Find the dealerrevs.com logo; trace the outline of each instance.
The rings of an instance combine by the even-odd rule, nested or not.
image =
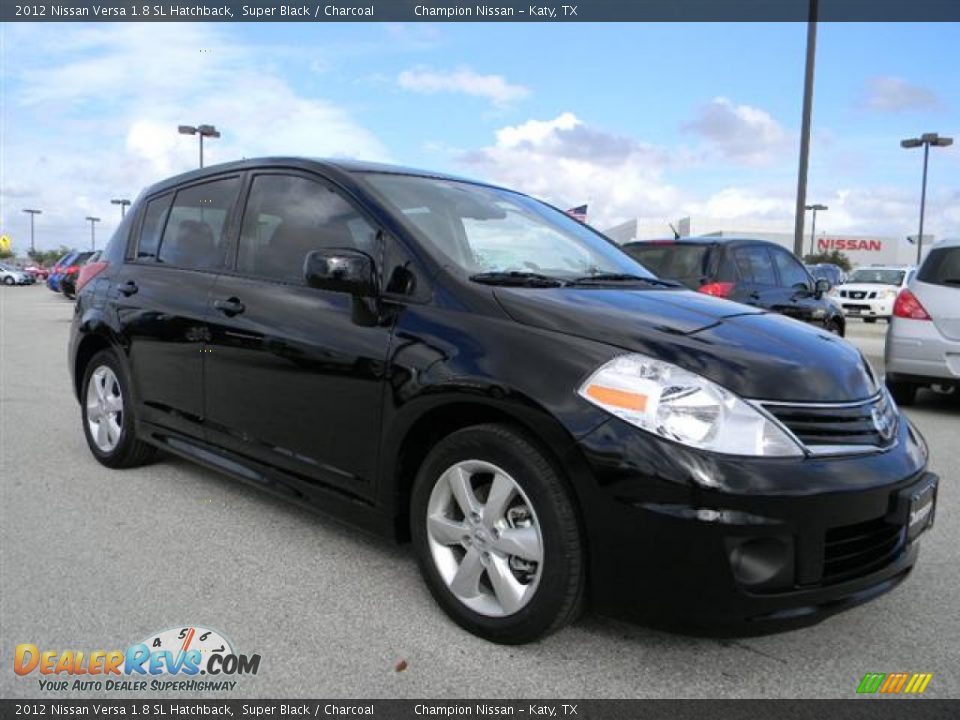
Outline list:
[[[123,650],[68,650],[42,649],[30,642],[16,645],[13,670],[20,677],[36,676],[41,691],[191,691],[233,691],[237,686],[236,675],[257,675],[261,659],[260,654],[239,654],[234,651],[232,643],[220,632],[197,626],[184,626],[155,633]]]

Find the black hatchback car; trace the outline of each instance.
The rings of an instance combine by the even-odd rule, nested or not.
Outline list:
[[[603,236],[558,210],[517,192],[436,174],[361,163],[275,158],[205,168],[153,185],[133,204],[77,298],[68,359],[87,441],[96,460],[113,469],[145,463],[159,447],[390,538],[411,539],[426,582],[440,605],[462,626],[488,639],[511,644],[533,640],[571,621],[583,607],[698,631],[753,632],[811,622],[889,590],[906,577],[918,557],[917,536],[932,523],[937,480],[927,469],[927,448],[855,347],[820,329],[660,280]]]
[[[755,239],[696,237],[674,240],[641,241],[624,244],[624,250],[660,277],[674,279],[696,291],[765,309],[813,324],[840,336],[846,334],[843,310],[826,295],[831,286],[829,282],[814,279],[803,264],[790,252],[772,242]]]

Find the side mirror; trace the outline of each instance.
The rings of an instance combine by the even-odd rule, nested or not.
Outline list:
[[[831,287],[831,283],[827,279],[821,278],[815,281],[815,288],[814,293],[817,298],[821,297],[830,291]]]
[[[304,264],[304,279],[310,287],[338,292],[348,293],[357,296],[373,296],[376,292],[376,282],[373,259],[365,253],[356,250],[343,248],[334,249],[313,251],[307,254]]]

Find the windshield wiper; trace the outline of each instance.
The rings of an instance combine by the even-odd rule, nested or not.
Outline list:
[[[471,275],[470,280],[480,283],[494,285],[509,285],[531,287],[560,287],[566,283],[559,278],[533,272],[521,271],[490,271]]]
[[[658,278],[635,275],[627,273],[608,273],[601,272],[570,279],[567,283],[573,285],[596,284],[619,283],[640,283],[664,287],[679,287],[681,284],[677,282]]]

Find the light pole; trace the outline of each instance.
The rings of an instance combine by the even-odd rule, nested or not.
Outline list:
[[[803,234],[804,225],[808,168],[815,65],[818,10],[818,0],[809,0],[803,100],[802,109],[802,120],[798,169],[798,176],[795,217],[794,252],[799,258],[802,254]]]
[[[91,234],[91,250],[95,252],[95,223],[101,220],[99,217],[86,216],[86,220],[90,222]]]
[[[812,220],[810,242],[810,255],[813,255],[815,250],[814,246],[815,240],[816,215],[818,211],[824,211],[828,210],[828,206],[821,204],[804,205],[805,210],[812,210]]]
[[[30,253],[31,257],[35,252],[35,243],[34,222],[35,216],[42,213],[42,211],[38,209],[23,209],[23,212],[30,214],[30,228],[31,232],[30,236],[31,238]]]
[[[121,198],[123,199],[111,199],[111,204],[119,205],[121,209],[121,220],[123,220],[125,216],[125,208],[131,204],[131,202],[129,199]]]
[[[199,167],[203,169],[203,149],[204,137],[217,138],[221,137],[220,132],[212,125],[203,124],[198,126],[182,125],[178,126],[178,133],[186,135],[199,135]]]
[[[911,149],[924,146],[924,155],[920,211],[919,230],[917,249],[917,265],[920,264],[922,250],[927,177],[929,150],[930,146],[939,147],[949,147],[953,142],[953,138],[942,137],[935,133],[925,133],[918,138],[910,138],[901,140],[900,144],[903,149]]]

